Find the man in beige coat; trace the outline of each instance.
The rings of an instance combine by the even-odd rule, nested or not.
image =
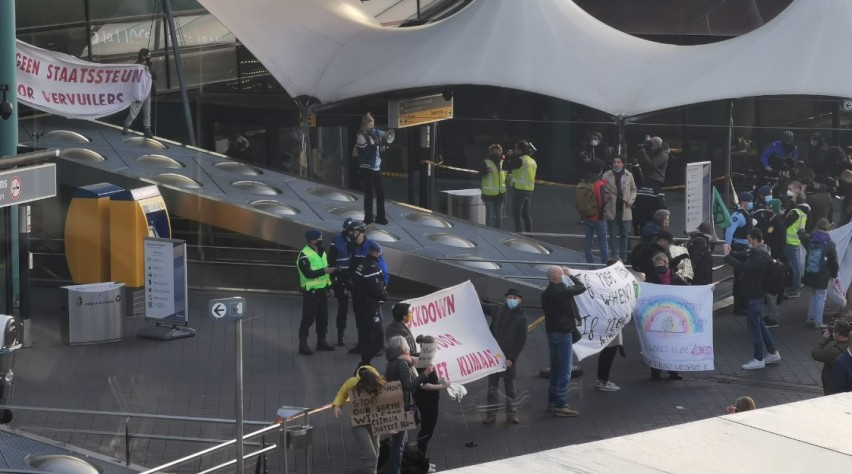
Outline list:
[[[604,216],[608,226],[609,255],[626,261],[628,250],[628,236],[632,218],[632,209],[637,193],[637,189],[632,173],[624,168],[623,158],[619,156],[614,156],[612,169],[605,172],[602,178],[605,184],[605,190],[609,195],[604,208]]]

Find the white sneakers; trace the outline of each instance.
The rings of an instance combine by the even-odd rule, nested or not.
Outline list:
[[[753,359],[748,362],[747,363],[742,365],[742,369],[747,370],[752,370],[761,369],[765,368],[765,362],[762,360],[760,360]]]
[[[595,388],[600,391],[607,392],[612,392],[619,391],[620,387],[610,381],[606,381],[606,382],[596,379],[595,384]]]
[[[764,363],[766,364],[770,364],[779,362],[781,359],[780,352],[776,350],[775,354],[767,354],[764,359]]]
[[[773,354],[767,354],[763,360],[759,360],[753,359],[742,366],[742,369],[746,370],[750,370],[763,369],[768,364],[778,363],[781,359],[780,353],[781,352],[777,351]]]

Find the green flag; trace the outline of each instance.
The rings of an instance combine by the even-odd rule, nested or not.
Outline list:
[[[713,185],[712,202],[713,217],[715,225],[723,229],[730,227],[731,223],[731,216],[717,188]]]

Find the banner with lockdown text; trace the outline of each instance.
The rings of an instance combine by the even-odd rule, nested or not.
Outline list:
[[[17,40],[16,49],[16,65],[18,81],[17,98],[19,102],[38,110],[65,117],[92,120],[124,110],[133,102],[143,100],[149,93],[152,83],[151,76],[144,65],[134,64],[104,64],[87,62],[70,55],[41,49]]]
[[[575,271],[576,275],[586,287],[586,291],[575,298],[579,316],[582,320],[582,325],[578,327],[582,332],[583,336],[581,340],[573,345],[573,350],[579,360],[598,353],[614,339],[630,321],[639,293],[639,286],[632,273],[620,262],[611,266],[592,271]]]
[[[431,359],[439,378],[461,384],[474,381],[493,373],[505,371],[505,356],[491,333],[483,312],[478,295],[471,281],[466,282],[419,298],[404,301],[410,304],[413,315],[410,329],[415,338],[420,335],[435,337],[437,349]]]
[[[714,370],[713,321],[713,285],[683,286],[662,285],[640,282],[640,294],[634,314],[643,360],[650,367],[664,370],[681,371],[703,371]]]

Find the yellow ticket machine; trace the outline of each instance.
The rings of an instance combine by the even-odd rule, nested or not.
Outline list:
[[[77,284],[86,284],[110,281],[110,196],[125,190],[110,183],[99,183],[78,188],[73,195],[66,217],[65,228],[65,245],[67,262],[73,282]]]
[[[171,226],[166,206],[157,186],[153,185],[120,192],[112,195],[110,201],[111,280],[125,283],[127,287],[144,287],[144,272],[143,251],[144,237],[171,238]]]

